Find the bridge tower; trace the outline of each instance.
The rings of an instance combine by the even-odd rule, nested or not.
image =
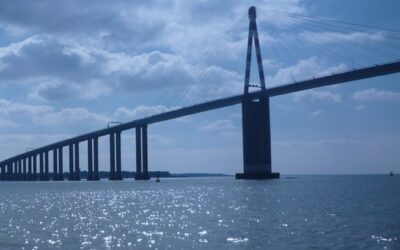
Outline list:
[[[242,102],[242,123],[243,145],[243,157],[244,169],[243,173],[236,174],[236,179],[264,179],[279,178],[279,173],[273,173],[271,170],[271,148],[270,125],[269,97],[264,97],[257,100],[246,99],[246,96],[249,92],[249,88],[254,86],[250,85],[250,74],[252,50],[253,40],[254,42],[256,55],[260,82],[261,91],[266,89],[260,48],[256,20],[256,8],[253,6],[248,9],[249,21],[249,28],[245,77],[244,94],[244,98]]]

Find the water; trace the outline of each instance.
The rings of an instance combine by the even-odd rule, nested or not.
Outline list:
[[[125,180],[121,182],[102,181],[98,182],[0,182],[0,249],[98,249],[105,248],[140,249],[144,248],[165,249],[379,249],[400,249],[400,176],[377,176],[300,176],[267,181],[239,181],[232,178],[163,179],[159,182]]]

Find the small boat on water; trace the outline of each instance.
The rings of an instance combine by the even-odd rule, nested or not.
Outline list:
[[[394,176],[393,171],[391,171],[389,175],[392,176]]]

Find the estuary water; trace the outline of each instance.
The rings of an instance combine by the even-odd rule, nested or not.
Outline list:
[[[0,249],[102,249],[106,248],[137,249],[337,249],[400,249],[400,176],[366,175],[362,176],[283,176],[280,180],[257,181],[236,180],[232,177],[214,178],[197,178],[161,179],[161,182],[128,180],[113,182],[108,181],[92,182],[0,182]]]

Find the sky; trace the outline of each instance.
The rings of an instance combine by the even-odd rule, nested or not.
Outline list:
[[[267,87],[323,76],[358,68],[400,60],[400,33],[396,30],[400,21],[400,2],[395,0],[312,1],[308,0],[220,1],[203,0],[193,1],[178,0],[92,1],[23,1],[3,0],[0,4],[0,159],[5,159],[33,148],[106,127],[109,121],[125,122],[158,113],[243,92],[248,25],[247,8],[253,5],[257,7],[257,19]],[[283,174],[366,174],[400,172],[400,73],[305,91],[271,98],[272,169]],[[243,161],[242,154],[241,109],[239,105],[149,125],[149,171],[165,170],[176,173],[201,172],[234,174],[242,171]],[[135,144],[133,129],[122,133],[122,169],[129,171],[135,170]],[[100,170],[109,169],[108,138],[103,136],[100,140]],[[86,143],[81,143],[81,166],[84,171],[87,165]],[[251,82],[258,85],[257,69],[253,60]]]

